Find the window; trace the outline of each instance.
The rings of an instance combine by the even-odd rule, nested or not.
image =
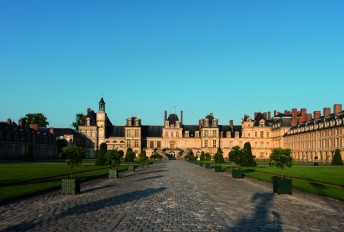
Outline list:
[[[149,146],[151,147],[149,148],[154,148],[154,141],[150,141]]]
[[[267,136],[269,139],[269,132],[267,132]]]
[[[239,132],[237,130],[235,133],[235,138],[239,138]]]
[[[257,132],[255,132],[255,136],[257,139]]]
[[[168,137],[168,132],[165,132],[165,137]]]
[[[215,130],[213,131],[212,132],[212,137],[216,137],[216,133],[217,134]]]
[[[127,139],[127,146],[128,148],[132,146],[131,145],[130,139]]]
[[[96,137],[95,131],[93,129],[92,132],[92,137]]]
[[[90,133],[89,134],[89,130],[86,130],[86,136],[89,137]]]
[[[264,132],[262,130],[260,133],[260,138],[264,138]]]
[[[161,141],[157,141],[157,148],[161,148]]]
[[[135,137],[139,137],[139,130],[137,129],[135,129]]]
[[[204,137],[208,137],[208,130],[205,130],[204,133]]]
[[[204,147],[208,147],[208,140],[205,140],[204,143]]]
[[[216,148],[216,140],[213,140],[213,148]]]
[[[185,131],[185,137],[189,137],[189,131]]]
[[[90,119],[88,117],[86,120],[86,126],[90,126]]]
[[[137,140],[136,138],[134,142],[136,143],[134,143],[134,147],[139,147],[139,143],[138,138]]]
[[[131,130],[129,129],[127,129],[127,137],[130,137],[131,135]]]
[[[196,131],[195,133],[195,137],[198,138],[199,136],[199,131]]]
[[[176,137],[179,138],[179,132],[176,132]]]

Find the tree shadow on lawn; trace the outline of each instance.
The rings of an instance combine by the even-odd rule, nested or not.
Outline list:
[[[4,229],[3,232],[16,231],[25,231],[33,229],[40,229],[41,224],[45,222],[53,222],[62,219],[66,217],[75,216],[79,216],[85,213],[93,212],[110,207],[138,200],[147,197],[163,191],[167,188],[161,187],[159,188],[150,188],[142,190],[138,190],[133,192],[126,193],[116,196],[98,200],[74,206],[55,216],[53,215],[50,217],[42,219],[38,222],[35,220],[25,221],[17,225],[13,225],[12,227]]]
[[[269,211],[272,206],[274,196],[273,193],[256,193],[251,197],[251,202],[256,202],[254,213],[252,217],[243,218],[238,220],[233,227],[224,230],[229,232],[234,231],[271,231],[275,232],[282,231],[282,222],[281,217],[279,213],[275,211]]]

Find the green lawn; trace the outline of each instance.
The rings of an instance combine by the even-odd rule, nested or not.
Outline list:
[[[6,201],[31,194],[50,189],[60,188],[61,184],[61,177],[53,179],[46,179],[33,183],[25,183],[6,186],[1,186],[1,184],[9,184],[20,181],[36,180],[40,178],[46,178],[61,175],[69,175],[70,171],[69,167],[65,164],[45,164],[0,164],[0,204]],[[74,169],[74,176],[82,180],[90,179],[101,176],[107,175],[109,169],[105,167],[90,165],[82,165],[79,167]],[[119,166],[119,170],[126,170],[127,166]]]

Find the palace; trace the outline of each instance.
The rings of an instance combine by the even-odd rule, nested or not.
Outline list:
[[[213,155],[219,147],[223,150],[225,158],[233,146],[243,147],[244,143],[250,142],[253,155],[258,159],[268,159],[273,147],[290,148],[294,157],[298,160],[313,161],[318,158],[320,162],[331,162],[334,149],[339,148],[343,157],[344,143],[344,114],[341,103],[334,105],[334,111],[331,115],[331,108],[325,108],[322,117],[320,111],[314,111],[314,120],[312,114],[307,114],[307,110],[303,108],[300,112],[295,109],[291,111],[286,110],[282,113],[274,111],[274,116],[269,112],[264,113],[255,112],[253,118],[245,114],[240,125],[235,125],[231,119],[227,125],[220,125],[218,119],[211,113],[194,125],[187,125],[183,123],[183,110],[179,116],[174,113],[167,115],[167,111],[164,112],[164,120],[163,125],[159,126],[142,125],[140,118],[132,117],[127,119],[124,126],[113,125],[107,115],[105,109],[105,100],[101,98],[97,114],[89,108],[86,115],[79,123],[78,131],[87,138],[85,150],[87,157],[96,157],[96,152],[99,148],[101,143],[106,143],[109,149],[117,149],[125,151],[130,147],[137,154],[145,150],[148,157],[155,152],[173,156],[179,158],[191,150],[199,156],[202,151],[207,152]]]

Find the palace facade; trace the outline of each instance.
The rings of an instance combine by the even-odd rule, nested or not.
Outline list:
[[[203,151],[214,155],[219,147],[223,150],[225,158],[233,146],[243,146],[246,142],[250,142],[253,155],[258,159],[268,159],[273,147],[290,148],[294,157],[299,160],[312,161],[317,155],[322,162],[330,162],[335,148],[339,148],[343,157],[343,135],[344,131],[343,112],[340,104],[335,104],[333,114],[328,107],[324,112],[324,116],[319,115],[319,111],[314,112],[314,120],[312,114],[308,114],[306,109],[279,112],[274,111],[273,117],[270,112],[263,113],[255,112],[253,118],[245,114],[240,125],[235,125],[232,119],[225,125],[221,125],[212,113],[199,120],[198,124],[190,125],[183,124],[183,110],[179,116],[174,113],[167,115],[167,111],[164,112],[163,125],[159,126],[142,125],[141,119],[134,117],[127,118],[124,126],[113,125],[107,115],[105,109],[105,101],[101,97],[98,113],[88,108],[87,115],[79,122],[79,132],[87,138],[85,150],[87,157],[96,157],[96,152],[99,148],[101,143],[106,143],[109,149],[117,149],[125,151],[130,147],[137,154],[145,150],[148,157],[155,152],[179,157],[184,155],[191,150],[198,156]],[[310,145],[317,143],[318,151]]]

